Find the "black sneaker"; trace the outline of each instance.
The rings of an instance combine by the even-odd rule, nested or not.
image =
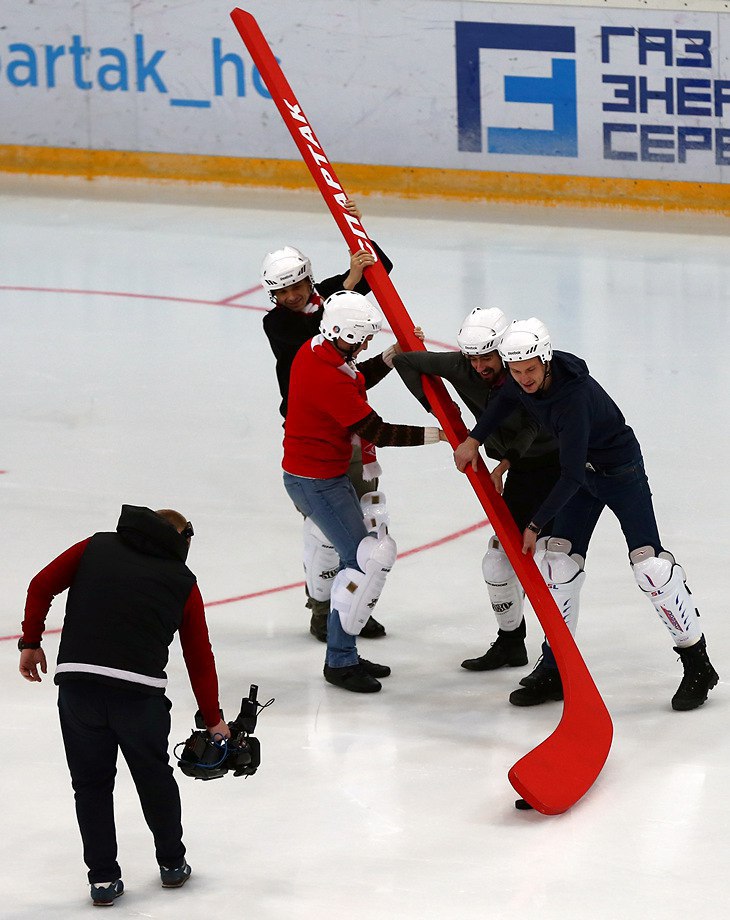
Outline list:
[[[674,649],[680,656],[684,670],[684,675],[677,691],[672,699],[672,709],[679,711],[688,711],[699,707],[706,701],[709,691],[716,686],[719,680],[719,676],[713,667],[707,654],[704,634],[697,643],[690,647]]]
[[[361,631],[359,635],[363,638],[367,638],[371,639],[385,637],[386,633],[385,627],[371,616],[368,619]]]
[[[357,658],[359,662],[370,676],[376,678],[384,678],[390,676],[391,672],[391,668],[383,665],[371,662],[360,657]]]
[[[523,666],[528,663],[528,656],[524,641],[526,634],[524,620],[514,631],[505,631],[499,628],[497,639],[483,655],[475,658],[464,660],[461,664],[462,668],[472,671],[483,671],[499,669],[505,666],[514,667]]]
[[[121,878],[111,882],[98,882],[90,884],[90,895],[92,900],[93,906],[112,906],[114,901],[124,893],[124,886]]]
[[[563,691],[561,679],[558,669],[545,666],[541,658],[533,672],[520,681],[521,687],[510,694],[509,699],[510,703],[517,706],[528,706],[539,705],[549,701],[559,701],[563,699]]]
[[[360,693],[372,693],[379,692],[382,686],[378,680],[369,674],[363,662],[359,660],[357,665],[335,668],[325,664],[323,673],[326,681],[348,691]]]
[[[190,877],[192,870],[188,863],[184,862],[180,867],[170,867],[160,866],[160,875],[163,888],[181,888]]]

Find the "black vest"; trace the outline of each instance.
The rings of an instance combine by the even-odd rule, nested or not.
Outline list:
[[[169,646],[182,622],[184,608],[196,579],[184,563],[188,545],[171,526],[147,509],[124,506],[117,533],[97,533],[89,541],[69,590],[55,681],[87,679],[131,687],[149,693],[164,694]]]

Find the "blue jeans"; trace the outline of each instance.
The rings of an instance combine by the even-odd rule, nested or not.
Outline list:
[[[327,479],[311,479],[300,477],[284,472],[283,476],[285,489],[299,511],[314,522],[332,543],[340,558],[340,569],[347,567],[360,570],[356,558],[358,546],[367,533],[359,500],[351,482],[345,475]],[[345,667],[357,664],[358,656],[355,637],[348,634],[342,629],[339,614],[336,609],[331,608],[327,625],[327,641],[326,664],[332,667]]]
[[[652,546],[657,554],[663,550],[652,503],[651,492],[640,453],[631,462],[617,466],[600,468],[587,468],[583,485],[555,516],[551,535],[571,541],[571,552],[586,557],[591,536],[602,512],[607,507],[616,515],[624,535],[629,553],[642,546]],[[552,652],[545,642],[543,646],[544,665],[551,667],[557,667]]]

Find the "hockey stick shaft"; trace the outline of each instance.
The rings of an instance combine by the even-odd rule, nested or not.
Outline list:
[[[562,720],[551,736],[512,767],[508,776],[515,789],[536,809],[547,814],[557,814],[570,808],[591,786],[601,771],[611,745],[612,727],[610,717],[574,641],[531,556],[522,555],[522,537],[501,497],[496,491],[480,458],[477,470],[467,467],[467,476],[523,586],[553,650],[563,683],[565,699]],[[253,15],[235,8],[230,15],[263,79],[295,143],[351,251],[367,248],[377,261],[365,271],[370,286],[404,352],[426,350],[414,333],[414,324],[394,286],[379,260],[362,222],[346,210],[347,195]],[[423,376],[424,392],[453,448],[468,435],[459,411],[440,378]]]

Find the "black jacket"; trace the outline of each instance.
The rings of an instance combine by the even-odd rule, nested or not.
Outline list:
[[[286,418],[287,403],[291,365],[300,347],[318,333],[323,311],[322,307],[311,313],[295,312],[284,307],[276,306],[263,317],[264,330],[276,360],[276,373],[281,396],[280,413]],[[316,291],[324,301],[334,293],[344,289],[343,284],[349,272],[314,283]],[[392,270],[393,264],[376,243],[372,242],[380,262],[388,273]],[[364,295],[370,293],[371,289],[364,277],[354,288],[355,292]]]
[[[89,540],[69,590],[55,681],[87,679],[131,687],[149,693],[164,694],[169,646],[182,622],[185,605],[197,579],[185,564],[188,548],[187,540],[170,525],[148,508],[123,505],[116,533],[97,533]]]

